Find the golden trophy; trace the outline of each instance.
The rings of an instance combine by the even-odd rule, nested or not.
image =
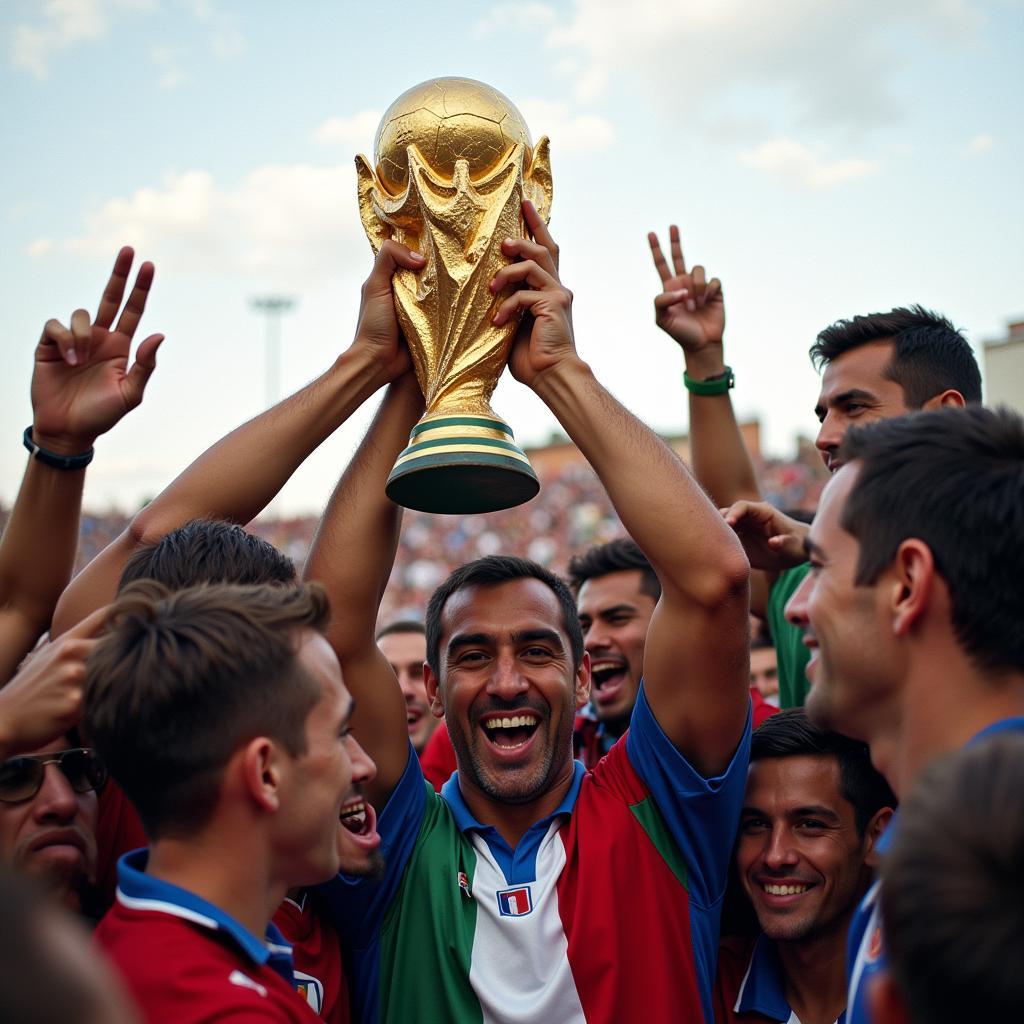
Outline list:
[[[427,407],[388,478],[388,497],[408,508],[437,513],[477,513],[512,507],[532,498],[540,490],[537,477],[507,424],[492,411],[489,402],[507,360],[519,318],[497,327],[490,321],[508,292],[493,296],[488,287],[494,275],[507,261],[499,249],[503,240],[527,235],[521,209],[523,198],[530,200],[546,223],[552,196],[548,138],[542,137],[535,148],[521,114],[504,95],[483,83],[463,78],[437,78],[416,86],[401,95],[383,115],[374,141],[374,166],[362,155],[356,156],[360,218],[375,254],[389,237],[424,255],[427,264],[419,274],[399,269],[392,279],[397,313]]]

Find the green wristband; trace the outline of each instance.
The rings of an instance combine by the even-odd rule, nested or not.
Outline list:
[[[722,372],[703,380],[693,380],[684,369],[683,379],[686,389],[693,394],[703,396],[712,396],[726,393],[735,386],[735,378],[732,368],[726,365]]]

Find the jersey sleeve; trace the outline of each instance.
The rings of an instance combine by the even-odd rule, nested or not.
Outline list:
[[[354,949],[362,949],[372,940],[397,892],[414,847],[425,814],[429,784],[425,781],[415,752],[410,743],[407,766],[399,782],[378,818],[377,829],[381,837],[381,852],[384,862],[383,876],[376,877],[340,875],[317,890],[328,908],[328,916],[339,932],[345,945]]]
[[[751,735],[750,710],[740,741],[729,765],[721,775],[706,779],[691,765],[665,734],[652,713],[641,685],[625,742],[627,759],[650,793],[684,859],[688,870],[690,901],[703,909],[714,907],[724,895],[733,845],[745,790]]]

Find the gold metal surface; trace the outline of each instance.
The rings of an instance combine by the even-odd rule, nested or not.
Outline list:
[[[393,281],[397,313],[426,403],[425,417],[471,415],[497,419],[488,403],[506,363],[519,317],[495,328],[490,319],[507,294],[491,295],[488,283],[507,261],[500,251],[502,239],[527,235],[520,207],[524,198],[531,200],[546,222],[550,213],[552,193],[548,138],[542,138],[534,148],[522,115],[505,96],[483,83],[461,78],[439,78],[420,84],[400,96],[383,116],[375,141],[374,166],[362,154],[356,158],[360,217],[375,254],[389,237],[423,254],[427,266],[418,274],[399,269]]]

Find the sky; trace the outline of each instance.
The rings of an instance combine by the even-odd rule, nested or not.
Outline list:
[[[373,260],[357,214],[354,155],[370,155],[379,116],[397,96],[418,82],[448,74],[483,80],[506,94],[523,112],[534,138],[550,136],[554,183],[551,229],[561,248],[561,279],[573,290],[577,348],[619,399],[662,433],[683,433],[687,420],[680,351],[653,323],[652,300],[659,288],[645,233],[679,223],[687,257],[723,280],[727,311],[726,358],[737,374],[734,402],[742,417],[760,417],[766,451],[787,456],[798,434],[813,435],[818,380],[806,353],[818,330],[841,317],[918,302],[945,312],[979,346],[1024,314],[1023,0],[660,0],[372,5],[344,0],[4,0],[0,5],[0,120],[6,158],[0,163],[0,267],[5,291],[0,307],[0,501],[12,502],[26,461],[19,437],[32,415],[28,392],[34,348],[45,320],[95,306],[120,244],[156,263],[156,281],[138,338],[159,330],[167,335],[143,405],[100,440],[86,483],[85,508],[134,510],[223,434],[267,406],[266,320],[251,304],[258,295],[290,295],[296,305],[282,320],[281,394],[292,392],[322,372],[352,342],[361,284]],[[279,514],[319,511],[370,420],[372,401],[310,457],[272,507]],[[493,404],[524,444],[542,444],[558,426],[537,399],[505,374]]]

